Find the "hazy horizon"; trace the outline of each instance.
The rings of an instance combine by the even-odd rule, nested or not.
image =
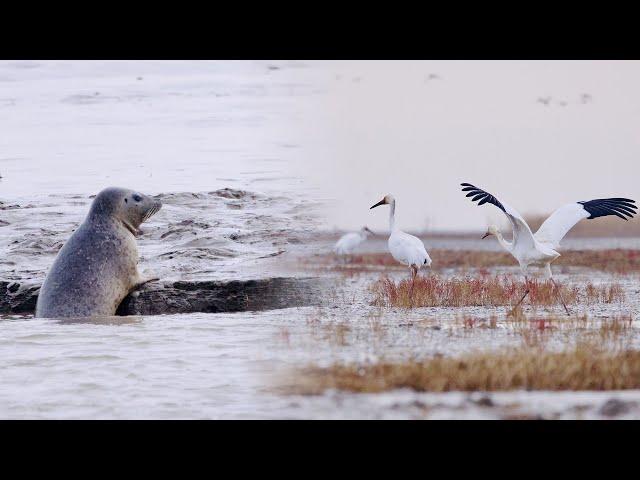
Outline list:
[[[333,202],[325,211],[328,229],[353,229],[365,225],[382,231],[387,228],[388,208],[368,209],[386,194],[393,193],[397,200],[397,221],[402,229],[418,231],[483,229],[490,223],[504,224],[503,214],[492,205],[476,206],[459,190],[463,181],[487,190],[525,215],[546,215],[565,203],[604,197],[628,197],[639,200],[635,180],[640,172],[640,106],[640,61],[311,61],[309,71],[314,83],[326,89],[325,93],[305,100],[302,127],[305,171],[319,184],[322,195]],[[538,98],[551,97],[550,106],[539,102]],[[441,78],[429,79],[432,72]]]
[[[51,193],[92,193],[115,182],[155,193],[170,191],[204,191],[226,187],[296,191],[310,200],[325,199],[324,228],[351,230],[367,225],[375,231],[387,230],[388,208],[368,209],[389,192],[397,197],[397,225],[408,231],[475,231],[485,229],[488,223],[506,224],[502,213],[492,205],[476,206],[459,190],[465,181],[487,190],[525,215],[544,215],[569,202],[606,197],[640,198],[635,182],[640,170],[640,61],[269,61],[49,61],[0,62],[0,123],[5,134],[0,144],[0,189],[4,198],[30,198]],[[552,97],[547,107],[537,99]]]

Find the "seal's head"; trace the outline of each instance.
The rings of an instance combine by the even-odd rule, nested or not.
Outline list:
[[[113,187],[101,191],[96,197],[93,202],[89,214],[90,217],[102,217],[107,216],[111,218],[122,222],[127,229],[135,234],[140,225],[149,218],[160,210],[162,204],[160,200],[129,189]]]

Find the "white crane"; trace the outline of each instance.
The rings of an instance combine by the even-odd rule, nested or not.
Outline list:
[[[412,281],[414,280],[420,268],[424,265],[431,266],[432,262],[428,254],[422,241],[418,238],[401,231],[395,225],[395,209],[396,203],[395,198],[391,195],[386,195],[381,201],[369,208],[371,209],[386,204],[390,205],[389,223],[391,233],[388,241],[388,245],[390,252],[395,259],[402,264],[409,266],[412,271]]]
[[[355,248],[366,240],[368,236],[374,234],[374,233],[365,226],[358,232],[347,233],[340,238],[333,247],[333,251],[337,254],[348,254],[352,252]]]
[[[559,288],[552,276],[550,264],[561,255],[554,249],[559,248],[560,241],[573,226],[583,219],[592,219],[605,216],[615,215],[625,220],[634,216],[637,208],[634,200],[623,198],[598,199],[569,203],[557,209],[541,226],[534,235],[531,230],[520,214],[510,206],[497,200],[493,195],[468,183],[461,183],[463,193],[468,192],[466,196],[471,197],[474,202],[479,200],[478,206],[489,202],[501,209],[505,214],[511,223],[513,232],[513,242],[506,241],[497,227],[493,225],[489,226],[483,239],[490,235],[494,235],[505,250],[515,257],[525,278],[526,291],[514,308],[512,312],[519,306],[529,292],[528,273],[528,267],[541,267],[546,278],[551,280],[556,288]],[[567,314],[570,314],[563,299],[559,296]]]

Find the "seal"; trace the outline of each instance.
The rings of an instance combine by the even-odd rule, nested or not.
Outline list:
[[[159,200],[128,189],[111,187],[100,192],[93,201],[86,219],[70,237],[59,252],[40,290],[36,307],[36,318],[70,318],[104,316],[113,316],[123,299],[132,291],[151,281],[159,279],[155,277],[144,278],[138,271],[137,266],[139,258],[135,236],[140,225],[158,211],[162,205]]]

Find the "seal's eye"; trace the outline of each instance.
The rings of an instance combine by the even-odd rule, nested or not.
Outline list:
[[[138,202],[142,201],[142,197],[139,195],[135,194],[133,197],[133,199],[137,202]]]

